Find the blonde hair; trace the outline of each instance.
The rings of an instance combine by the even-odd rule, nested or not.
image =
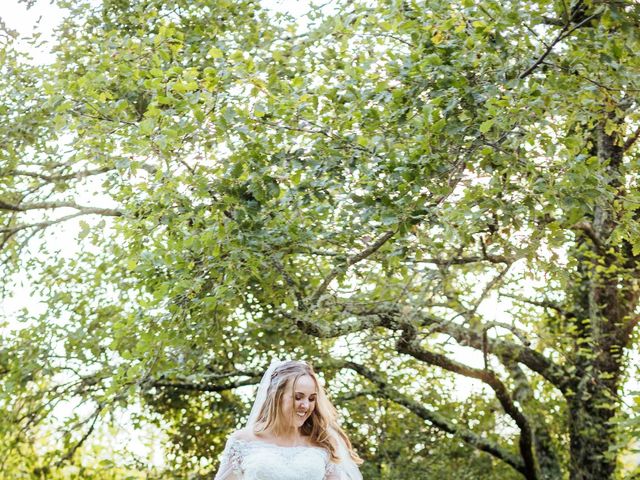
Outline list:
[[[287,361],[275,368],[272,374],[265,401],[256,419],[253,433],[257,434],[268,430],[277,436],[290,426],[289,420],[284,418],[282,407],[284,397],[290,385],[292,399],[295,404],[295,385],[299,378],[306,375],[312,378],[316,386],[317,396],[314,410],[301,427],[302,434],[308,437],[311,444],[324,448],[329,452],[331,460],[335,462],[339,461],[336,440],[332,438],[332,431],[341,438],[346,446],[350,456],[356,464],[360,464],[364,461],[356,454],[348,437],[339,425],[337,411],[327,396],[322,385],[313,369],[309,364],[299,361]]]

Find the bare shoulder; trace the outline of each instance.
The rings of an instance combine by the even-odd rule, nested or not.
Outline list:
[[[238,430],[231,434],[230,438],[232,439],[239,440],[253,440],[256,438],[254,434],[251,430],[244,428],[239,430]]]

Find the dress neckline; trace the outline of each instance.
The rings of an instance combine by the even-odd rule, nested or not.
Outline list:
[[[301,445],[289,446],[279,445],[275,443],[264,440],[258,439],[234,439],[238,442],[243,442],[248,444],[251,443],[255,443],[273,447],[280,448],[290,449],[301,448],[310,448],[319,449],[323,451],[326,450],[322,447],[311,445]]]

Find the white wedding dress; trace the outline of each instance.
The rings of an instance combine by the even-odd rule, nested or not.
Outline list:
[[[350,480],[349,476],[341,469],[339,464],[331,463],[329,453],[324,448],[307,446],[286,447],[259,440],[247,440],[230,437],[221,458],[221,464],[214,480]]]

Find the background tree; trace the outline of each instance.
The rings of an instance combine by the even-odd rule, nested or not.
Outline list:
[[[99,7],[67,0],[68,16],[59,31],[54,64],[30,67],[5,46],[3,73],[2,256],[6,276],[27,271],[47,309],[41,314],[23,312],[24,328],[3,339],[2,409],[11,413],[5,458],[13,458],[33,427],[47,424],[58,403],[74,398],[88,407],[73,409],[64,433],[35,468],[70,463],[106,414],[142,404],[142,421],[156,421],[171,433],[176,471],[207,473],[226,436],[246,415],[243,388],[255,384],[271,355],[308,358],[319,366],[366,460],[365,477],[378,479],[455,470],[468,478],[609,479],[622,474],[616,463],[637,428],[624,401],[631,356],[637,346],[639,225],[638,220],[638,5],[632,2],[560,1],[348,2],[310,9],[305,29],[296,28],[292,18],[270,15],[254,2],[105,0]],[[450,399],[454,377],[469,377],[481,391],[462,402]],[[76,227],[80,249],[70,255],[53,240],[57,232]],[[36,472],[31,464],[12,467]]]

